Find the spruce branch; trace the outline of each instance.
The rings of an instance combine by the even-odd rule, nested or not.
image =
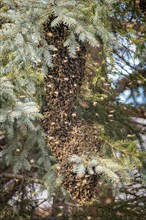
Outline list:
[[[0,178],[7,178],[11,179],[24,180],[30,183],[36,183],[43,184],[44,182],[44,181],[38,178],[30,177],[25,175],[24,173],[24,175],[9,173],[7,173],[3,172],[5,173],[0,173]]]

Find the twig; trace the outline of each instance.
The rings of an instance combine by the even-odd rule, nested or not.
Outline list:
[[[32,183],[38,183],[43,184],[43,180],[36,178],[34,178],[22,175],[18,174],[8,173],[2,173],[1,175],[0,173],[0,178],[11,178],[9,179],[13,178],[11,179],[25,180]]]

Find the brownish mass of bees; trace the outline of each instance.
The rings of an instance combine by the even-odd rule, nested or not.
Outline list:
[[[77,53],[75,58],[69,57],[68,49],[64,47],[64,43],[69,34],[69,28],[63,24],[53,28],[50,25],[50,21],[44,25],[46,39],[49,45],[54,45],[55,47],[52,53],[53,59],[53,68],[48,68],[48,73],[45,78],[46,90],[46,105],[44,111],[44,116],[43,123],[48,136],[48,143],[54,157],[60,164],[61,168],[59,173],[64,175],[63,184],[75,201],[84,203],[89,201],[94,196],[99,177],[96,175],[85,174],[84,177],[80,177],[72,171],[73,168],[71,164],[68,160],[69,157],[74,154],[81,156],[91,154],[95,154],[98,152],[101,145],[101,141],[99,138],[99,129],[94,125],[88,123],[82,119],[78,118],[75,111],[75,104],[77,96],[80,92],[84,80],[85,70],[85,59],[86,51],[84,46],[79,41],[79,46],[77,49]]]

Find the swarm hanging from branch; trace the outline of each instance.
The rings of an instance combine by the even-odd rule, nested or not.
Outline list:
[[[80,89],[84,79],[85,71],[85,55],[86,53],[85,48],[78,40],[78,45],[76,48],[76,57],[71,57],[69,54],[68,48],[64,47],[64,43],[69,33],[68,27],[61,23],[58,27],[52,28],[49,21],[45,26],[46,39],[49,45],[54,44],[54,50],[52,54],[53,60],[53,68],[48,69],[48,73],[45,78],[46,90],[46,106],[44,110],[44,118],[43,122],[48,136],[48,142],[54,157],[61,164],[60,173],[64,175],[63,183],[66,189],[69,191],[72,198],[78,201],[86,202],[93,197],[96,187],[99,178],[98,175],[92,175],[87,174],[81,177],[73,172],[73,167],[68,159],[71,155],[76,154],[79,156],[83,156],[85,154],[97,153],[101,144],[101,140],[99,138],[99,130],[96,126],[89,124],[83,120],[78,118],[75,112],[75,104],[77,96],[80,92]]]
[[[73,153],[80,157],[86,158],[84,162],[86,164],[89,155],[96,155],[101,145],[99,130],[94,124],[90,124],[78,118],[75,112],[75,103],[84,79],[85,63],[85,49],[78,39],[97,47],[98,42],[95,36],[99,35],[107,46],[115,41],[107,28],[108,24],[104,25],[106,19],[106,15],[109,10],[109,4],[115,1],[110,1],[107,4],[103,3],[103,7],[95,0],[91,1],[95,4],[95,10],[91,7],[83,3],[84,1],[73,1],[69,1],[69,11],[67,5],[63,5],[63,1],[58,1],[56,8],[56,3],[48,5],[48,1],[36,1],[36,6],[34,1],[25,1],[25,5],[20,1],[16,1],[19,7],[15,6],[15,10],[10,10],[8,17],[17,22],[8,25],[9,32],[7,32],[7,25],[5,29],[4,27],[3,38],[8,43],[2,48],[9,52],[15,54],[15,59],[3,68],[4,72],[9,70],[14,63],[18,65],[24,63],[23,67],[32,64],[38,66],[43,65],[42,69],[46,75],[45,81],[46,85],[46,107],[44,110],[44,126],[48,134],[48,142],[54,156],[61,166],[60,173],[63,173],[64,177],[63,183],[74,199],[86,201],[93,197],[99,177],[95,175],[90,176],[82,165],[78,168],[78,172],[81,176],[75,174],[73,165],[68,162],[68,159]],[[57,17],[53,21],[54,29],[50,25],[50,21],[45,26],[47,45],[44,38],[41,24],[46,20],[45,16],[49,14],[53,14]],[[12,9],[13,1],[9,1],[5,0]],[[19,15],[15,12],[21,8]],[[91,12],[91,19],[87,18]],[[53,183],[55,178],[50,178]],[[78,11],[78,7],[84,10]],[[80,2],[80,7],[78,6],[77,2]],[[95,25],[89,22],[92,20]],[[37,140],[41,139],[37,135]],[[84,15],[85,9],[88,9]],[[7,17],[5,13],[2,16]],[[53,59],[53,66],[51,62]],[[103,14],[103,8],[105,11]],[[26,19],[24,25],[24,19]],[[76,50],[77,52],[75,57]]]

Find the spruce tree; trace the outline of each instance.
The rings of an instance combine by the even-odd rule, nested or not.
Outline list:
[[[1,133],[5,140],[1,149],[2,163],[1,177],[3,177],[2,190],[9,178],[23,179],[27,182],[37,182],[46,185],[51,197],[60,190],[65,196],[68,192],[71,200],[82,205],[97,199],[102,190],[97,191],[101,184],[108,188],[120,188],[133,180],[132,170],[141,167],[145,156],[145,152],[138,152],[137,148],[136,139],[140,139],[139,128],[133,126],[129,113],[136,114],[132,106],[127,107],[119,102],[117,95],[121,90],[114,87],[108,76],[109,71],[113,75],[115,66],[118,61],[113,54],[117,55],[122,61],[121,53],[124,47],[121,42],[122,37],[132,41],[134,36],[126,31],[128,27],[131,31],[131,26],[127,26],[126,21],[127,17],[123,16],[123,10],[129,10],[129,2],[111,0],[113,1],[69,1],[65,0],[59,1],[48,0],[34,1],[17,1],[3,0],[1,10],[4,23],[1,28],[2,50],[1,87]],[[136,57],[141,53],[139,59],[144,66],[144,39],[136,45]],[[140,21],[142,25],[141,35],[143,39],[144,16]],[[133,9],[133,14],[137,12],[136,16],[141,15],[140,9]],[[141,81],[144,86],[145,78],[141,74]],[[15,183],[13,192],[17,191],[17,184]],[[5,192],[2,196],[4,203],[5,196]],[[122,21],[125,26],[121,28]],[[35,173],[36,178],[32,178]]]

